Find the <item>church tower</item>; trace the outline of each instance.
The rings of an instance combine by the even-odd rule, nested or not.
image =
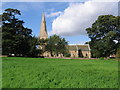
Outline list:
[[[39,36],[40,39],[47,39],[48,37],[46,25],[45,16],[43,12],[42,14],[42,18],[40,31]]]

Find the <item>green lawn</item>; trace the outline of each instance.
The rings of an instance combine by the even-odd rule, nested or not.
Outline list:
[[[55,59],[37,58],[28,58],[4,57],[2,61],[2,74],[2,81],[3,88],[117,88],[118,86],[118,61],[112,60],[75,60],[59,59]]]

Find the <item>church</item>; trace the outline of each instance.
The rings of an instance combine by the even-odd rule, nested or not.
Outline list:
[[[76,44],[72,45],[69,45],[67,46],[69,51],[70,57],[75,58],[91,58],[91,55],[90,48],[89,44],[79,45],[80,44]],[[48,38],[48,35],[47,30],[45,16],[43,12],[42,16],[41,27],[40,28],[39,39],[44,39],[44,40]],[[45,51],[42,55],[42,56],[47,57],[51,57],[50,52]],[[61,54],[57,56],[55,54],[54,57],[64,57],[63,54]],[[41,49],[44,49],[44,46],[40,46]]]

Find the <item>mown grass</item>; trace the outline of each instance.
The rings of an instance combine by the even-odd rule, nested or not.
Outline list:
[[[114,60],[75,60],[59,59],[55,59],[37,58],[28,58],[4,57],[2,63],[3,70],[2,71],[3,75],[2,76],[2,81],[3,88],[117,88],[118,86],[118,62]]]

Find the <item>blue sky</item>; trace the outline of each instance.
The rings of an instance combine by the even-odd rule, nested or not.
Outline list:
[[[59,10],[61,11],[68,6],[68,3],[52,3],[44,2],[46,3],[38,2],[40,3],[36,2],[6,2],[8,3],[3,3],[3,7],[2,7],[4,11],[6,8],[12,8],[20,10],[22,15],[18,17],[22,20],[24,20],[25,24],[24,25],[29,28],[33,30],[33,35],[38,36],[38,34],[40,30],[41,18],[42,12],[45,12],[50,13],[53,8],[55,11]],[[56,17],[52,18],[47,18],[46,16],[47,29],[49,33],[49,30],[53,30],[51,28],[52,20]]]
[[[33,33],[33,35],[38,36],[38,35],[40,31],[41,18],[42,12],[45,12],[45,14],[50,14],[51,12],[64,11],[64,9],[68,7],[70,3],[66,2],[6,2],[4,3],[3,4],[2,9],[5,10],[7,8],[12,8],[20,10],[22,15],[18,17],[20,18],[19,19],[23,20],[25,22],[24,25],[24,26],[29,28],[32,29]],[[82,35],[84,36],[78,35],[74,35],[76,36],[60,36],[63,37],[70,43],[68,44],[84,43],[84,42],[89,40],[89,39],[86,34],[86,36]],[[46,17],[46,20],[48,34],[52,29],[52,22],[56,17],[56,16],[54,17]]]
[[[24,25],[26,27],[32,29],[33,33],[33,35],[38,36],[40,31],[41,18],[42,12],[44,12],[46,16],[47,30],[49,34],[49,35],[53,35],[54,33],[60,35],[60,36],[65,38],[69,43],[70,44],[83,44],[88,41],[90,41],[86,33],[85,28],[87,28],[96,20],[99,15],[103,14],[107,14],[111,13],[113,14],[115,13],[111,12],[108,10],[109,12],[105,13],[107,12],[101,11],[103,12],[98,12],[98,10],[91,13],[91,12],[88,11],[93,11],[92,9],[96,8],[98,9],[102,9],[100,8],[102,7],[100,6],[104,4],[100,4],[95,7],[90,8],[91,6],[95,6],[94,4],[92,5],[88,2],[84,4],[83,2],[76,3],[68,2],[6,2],[2,3],[2,10],[4,10],[7,8],[12,8],[20,10],[22,15],[18,17],[25,22]],[[70,24],[62,21],[66,20],[72,22],[73,25]],[[89,5],[90,10],[82,7],[84,7]],[[94,16],[94,17],[91,18],[91,15],[87,16],[89,13]],[[106,4],[107,8],[109,4]],[[104,6],[102,8],[105,8],[105,4]],[[88,19],[83,19],[83,18],[87,18]],[[115,8],[113,7],[114,8],[110,10],[112,10]],[[76,17],[74,15],[75,13]],[[81,14],[84,13],[83,15]],[[87,11],[88,13],[86,13]],[[66,16],[67,14],[67,18]],[[77,21],[77,25],[76,23]],[[99,14],[96,14],[97,13]],[[64,23],[61,23],[62,22]],[[69,27],[71,28],[68,28]]]

